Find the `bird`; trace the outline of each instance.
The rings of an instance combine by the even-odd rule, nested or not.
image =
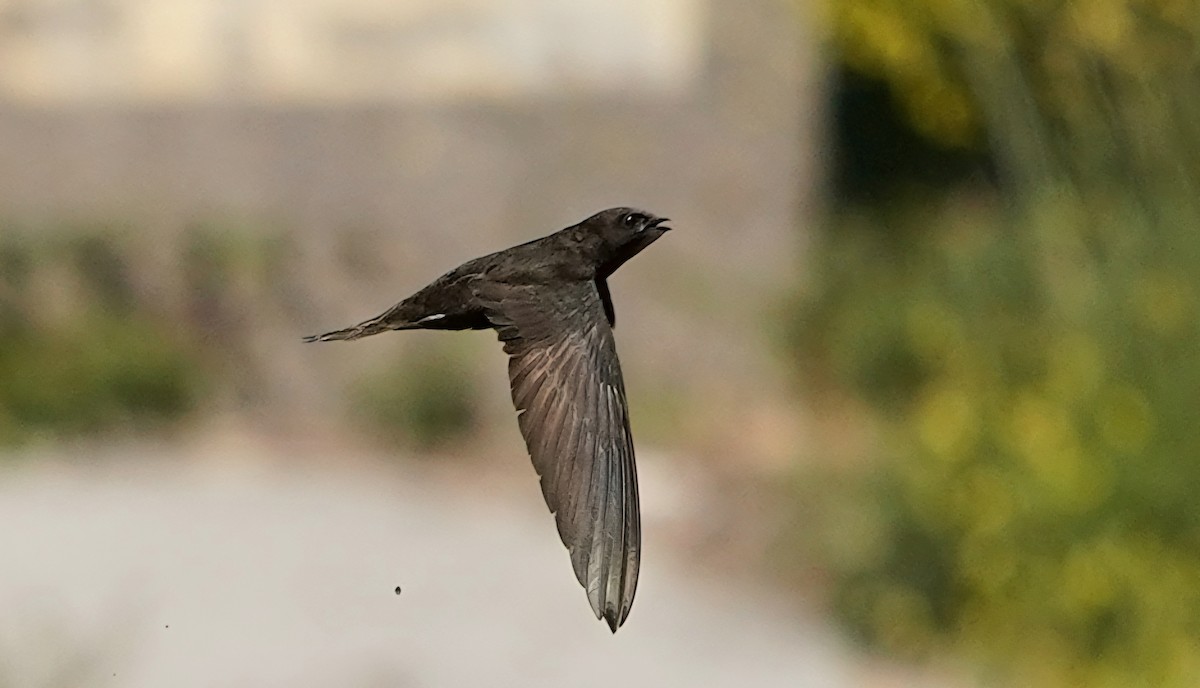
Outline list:
[[[641,520],[635,456],[626,394],[614,338],[615,312],[607,280],[619,267],[670,230],[669,219],[627,206],[607,209],[552,234],[466,262],[375,317],[354,326],[304,338],[306,342],[353,340],[393,330],[494,330],[508,357],[508,376],[518,424],[561,539],[568,550],[575,577],[585,590],[596,619],[603,619],[614,634],[628,617],[635,595],[641,559]]]

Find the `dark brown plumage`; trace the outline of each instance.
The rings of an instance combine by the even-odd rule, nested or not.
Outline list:
[[[612,329],[616,319],[606,280],[620,266],[666,232],[665,219],[631,208],[612,208],[551,235],[464,263],[377,317],[346,329],[306,338],[310,341],[351,340],[394,329],[495,329],[509,358],[509,376],[520,428],[563,543],[567,546],[577,579],[584,586],[594,612],[615,632],[629,614],[635,593],[641,553],[640,516],[635,460],[625,392]]]

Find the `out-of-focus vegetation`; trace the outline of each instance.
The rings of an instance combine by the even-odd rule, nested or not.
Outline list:
[[[362,424],[377,437],[410,444],[414,449],[425,451],[440,449],[474,435],[478,421],[474,380],[464,348],[452,342],[440,341],[437,345],[417,348],[383,370],[375,371],[358,383],[352,410]]]
[[[168,430],[189,419],[230,409],[242,415],[317,411],[364,425],[378,439],[430,450],[476,430],[474,377],[467,368],[463,349],[445,345],[402,355],[401,362],[370,365],[356,389],[321,397],[329,405],[316,410],[293,400],[297,367],[309,362],[302,355],[316,351],[300,341],[318,286],[305,272],[296,241],[268,227],[223,223],[201,223],[180,231],[138,232],[115,226],[0,227],[0,446],[87,434]],[[341,281],[363,269],[360,255],[335,255],[330,270]],[[351,349],[326,348],[330,364],[344,359]],[[341,238],[350,243],[358,237],[350,231]],[[320,373],[305,382],[320,386]],[[322,386],[311,397],[328,391]]]
[[[83,229],[50,238],[16,232],[5,233],[0,249],[0,445],[20,443],[40,437],[71,435],[110,430],[131,425],[145,429],[178,420],[195,406],[202,394],[200,368],[180,337],[165,319],[137,308],[137,294],[122,255],[121,240],[108,230]]]
[[[880,207],[837,207],[814,254],[816,275],[793,331],[807,385],[831,384],[862,399],[877,431],[876,460],[837,489],[814,496],[826,505],[815,540],[836,582],[838,605],[849,623],[883,648],[914,657],[951,652],[985,668],[989,681],[1020,686],[1191,686],[1200,681],[1200,434],[1195,408],[1200,398],[1200,119],[1200,13],[1193,2],[1106,0],[1102,2],[852,0],[830,5],[836,44],[850,67],[886,79],[916,128],[945,145],[984,145],[997,164],[1000,189],[961,189]]]

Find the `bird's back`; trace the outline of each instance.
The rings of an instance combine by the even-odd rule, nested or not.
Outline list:
[[[591,280],[595,274],[595,267],[578,243],[571,239],[569,228],[480,258],[463,265],[459,270],[480,275],[485,279],[514,284],[534,284],[549,285]]]

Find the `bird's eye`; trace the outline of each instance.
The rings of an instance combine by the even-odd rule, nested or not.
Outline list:
[[[638,221],[640,217],[638,214],[627,214],[623,219],[623,223],[627,226],[634,226]]]

